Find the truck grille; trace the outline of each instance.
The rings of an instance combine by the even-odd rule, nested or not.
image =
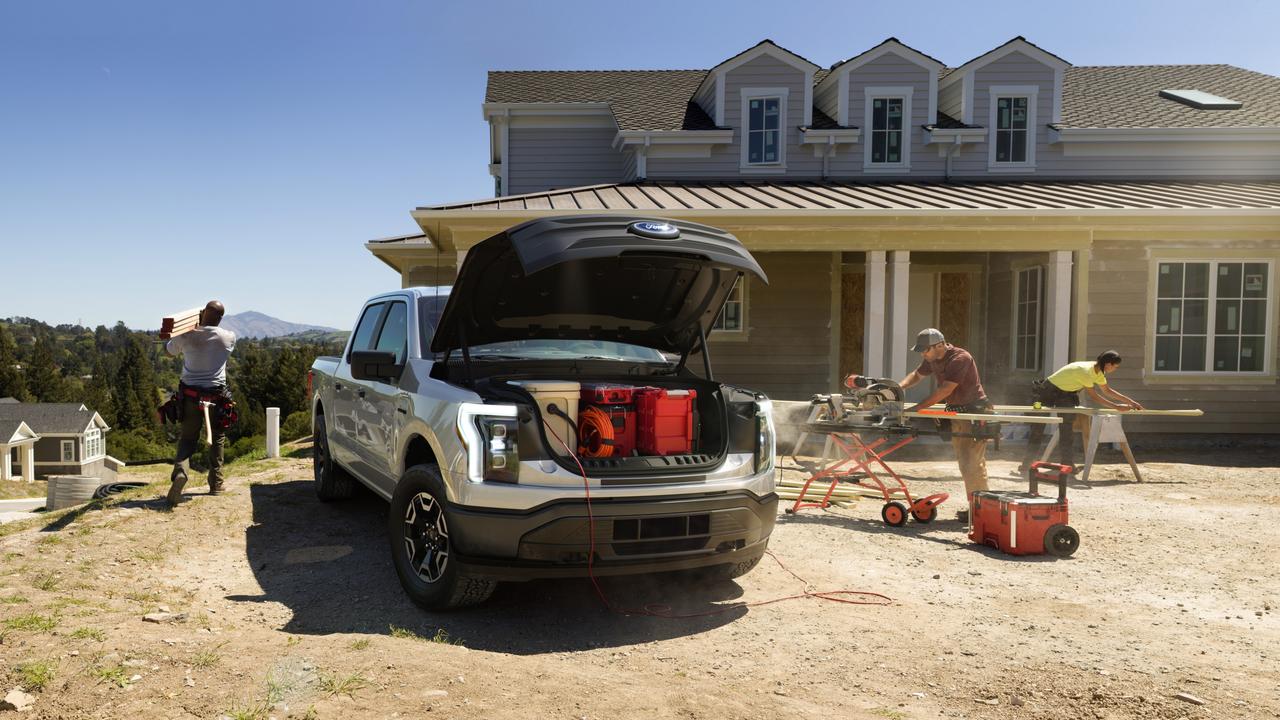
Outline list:
[[[709,514],[618,519],[613,520],[613,550],[618,556],[695,551],[705,547],[710,537],[711,519]]]

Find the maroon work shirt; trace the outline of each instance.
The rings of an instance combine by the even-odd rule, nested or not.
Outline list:
[[[949,396],[942,399],[943,404],[956,406],[969,405],[977,401],[987,399],[981,383],[975,361],[967,351],[955,346],[949,346],[945,354],[938,361],[922,361],[915,373],[923,376],[937,375],[939,383],[949,381],[958,384]]]

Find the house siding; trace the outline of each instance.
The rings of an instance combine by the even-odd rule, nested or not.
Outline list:
[[[81,436],[69,437],[50,437],[46,436],[37,441],[34,445],[34,455],[35,462],[61,462],[61,440],[72,440],[74,444],[75,459],[78,463],[81,458]]]
[[[649,179],[686,179],[760,177],[740,171],[741,149],[746,130],[741,106],[742,90],[746,88],[787,88],[788,92],[784,131],[786,175],[765,175],[761,177],[820,178],[822,168],[821,159],[815,157],[812,149],[801,146],[799,127],[803,124],[806,94],[805,73],[773,57],[764,55],[733,69],[725,75],[725,125],[735,130],[732,144],[713,146],[709,157],[649,157],[647,162]]]
[[[716,90],[717,84],[713,79],[709,79],[700,87],[699,91],[695,93],[693,99],[714,121],[716,110]]]
[[[910,144],[910,172],[902,174],[925,178],[941,176],[945,165],[936,150],[925,145],[923,126],[934,121],[928,115],[930,103],[930,71],[894,53],[888,53],[851,71],[849,75],[849,124],[861,127],[862,135],[859,143],[845,147],[832,159],[830,169],[832,177],[849,178],[863,175],[865,149],[870,139],[871,128],[866,123],[866,87],[907,86],[912,87],[911,116],[905,124]],[[884,179],[885,175],[877,173],[875,179]]]
[[[729,334],[713,333],[710,339],[711,360],[717,379],[763,392],[775,399],[804,400],[830,386],[832,272],[840,269],[830,253],[763,253],[754,254],[769,278],[768,284],[752,279],[747,289],[746,321],[748,332],[746,340],[728,339]]]
[[[594,128],[525,127],[513,126],[508,131],[508,187],[504,191],[507,195],[543,191],[548,189],[617,182],[624,179],[624,154],[611,147],[617,130],[608,127]]]
[[[1229,239],[1229,232],[1159,239],[1143,239],[1124,234],[1097,233],[1089,262],[1089,291],[1086,309],[1088,347],[1077,351],[1077,359],[1087,359],[1106,349],[1115,349],[1125,360],[1109,380],[1121,391],[1154,408],[1200,408],[1206,413],[1200,418],[1135,417],[1125,421],[1126,432],[1280,433],[1280,389],[1274,381],[1275,360],[1280,350],[1280,309],[1272,307],[1272,378],[1246,385],[1210,380],[1171,384],[1147,382],[1146,354],[1153,341],[1153,330],[1148,326],[1147,312],[1151,301],[1150,264],[1173,250],[1256,250],[1258,257],[1280,258],[1280,231],[1270,240]],[[1276,302],[1276,277],[1270,277],[1271,303]]]
[[[1054,69],[1020,52],[1013,52],[973,72],[973,124],[983,126],[991,133],[990,112],[991,104],[990,87],[1002,85],[1038,86],[1036,109],[1035,141],[1036,175],[1050,170],[1045,164],[1049,161],[1049,132],[1047,125],[1052,121]],[[953,162],[953,175],[992,175],[988,170],[989,143],[984,142],[965,149]]]

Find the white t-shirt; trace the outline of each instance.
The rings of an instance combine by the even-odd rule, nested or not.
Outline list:
[[[200,387],[226,386],[226,366],[227,360],[235,345],[236,339],[234,332],[215,326],[203,326],[173,338],[166,345],[166,349],[169,354],[182,356],[184,365],[180,381],[186,385]]]

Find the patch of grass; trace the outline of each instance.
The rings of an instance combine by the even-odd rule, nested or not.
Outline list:
[[[164,559],[164,555],[157,551],[151,550],[141,550],[134,553],[134,557],[148,563],[156,563],[161,561]]]
[[[221,658],[219,650],[228,643],[224,642],[212,648],[200,652],[193,656],[192,661],[192,666],[201,669],[212,667],[216,665],[220,662]]]
[[[452,639],[448,632],[444,628],[439,628],[431,639],[431,642],[439,644],[460,645],[462,644],[460,640]]]
[[[124,598],[145,605],[158,602],[162,599],[162,595],[157,591],[135,591],[124,594]]]
[[[111,666],[101,666],[93,669],[92,674],[100,683],[109,683],[121,688],[128,687],[128,675],[123,667],[119,665],[113,665]]]
[[[51,534],[39,539],[36,544],[41,548],[51,546],[61,545],[65,542],[62,537],[55,534]]]
[[[321,674],[319,678],[319,689],[329,696],[347,695],[352,697],[354,692],[369,686],[368,680],[358,673],[344,676]]]
[[[888,719],[889,720],[906,720],[907,715],[898,711],[886,708],[875,708],[870,711],[872,715],[877,715]]]
[[[268,720],[270,709],[270,704],[265,701],[260,701],[255,703],[250,702],[243,705],[238,705],[226,711],[225,715],[232,720]]]
[[[20,664],[17,668],[20,683],[27,692],[41,692],[54,680],[56,663],[49,661],[33,662]]]
[[[90,639],[99,642],[105,641],[105,633],[101,630],[96,628],[82,627],[74,631],[70,636],[75,639]]]
[[[297,636],[288,636],[286,642],[286,647],[292,647],[297,645],[301,643],[301,638]]]
[[[0,597],[0,604],[5,604],[9,605],[16,604],[28,603],[29,601],[26,597],[19,595]]]
[[[267,695],[266,702],[273,705],[283,700],[285,693],[291,686],[285,681],[277,679],[274,675],[268,675],[265,682]]]
[[[392,637],[402,639],[423,640],[424,638],[413,631],[409,629],[400,627],[394,625],[390,625],[389,630]]]
[[[14,630],[22,630],[36,632],[50,632],[58,625],[58,617],[36,614],[28,614],[6,619],[4,623],[6,628]]]
[[[59,583],[58,578],[52,573],[47,572],[36,575],[32,580],[33,587],[43,591],[52,591],[56,589]]]
[[[370,645],[372,641],[368,638],[361,638],[354,641],[350,644],[350,647],[355,650],[362,650],[367,649]]]

